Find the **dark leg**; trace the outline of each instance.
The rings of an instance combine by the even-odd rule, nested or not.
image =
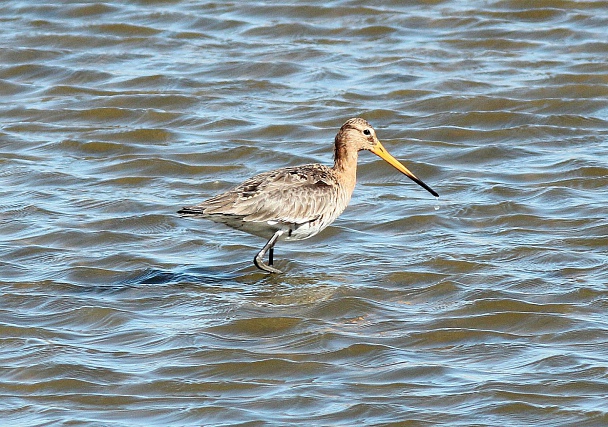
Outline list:
[[[254,264],[260,269],[272,273],[277,273],[281,274],[281,271],[268,265],[264,263],[263,258],[267,251],[269,251],[269,264],[272,265],[273,261],[273,248],[277,241],[284,231],[280,230],[274,234],[260,251],[254,258]]]
[[[271,247],[269,249],[269,260],[268,265],[271,266],[273,265],[273,259],[274,249],[275,248]]]

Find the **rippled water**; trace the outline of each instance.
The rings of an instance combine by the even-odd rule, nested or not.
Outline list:
[[[5,423],[18,426],[49,425],[507,425],[608,426],[608,219],[608,8],[605,1],[546,0],[377,2],[308,0],[289,4],[176,1],[62,2],[5,1],[0,12],[0,288],[0,413]],[[387,148],[441,195],[438,201],[370,153],[361,153],[358,183],[351,205],[334,225],[312,240],[277,246],[275,258],[286,274],[271,277],[254,268],[252,258],[265,242],[206,221],[181,219],[174,213],[269,168],[312,162],[331,163],[333,136],[342,123],[354,115],[370,120]]]

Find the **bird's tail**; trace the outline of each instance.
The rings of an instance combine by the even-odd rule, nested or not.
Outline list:
[[[201,216],[205,215],[204,209],[198,206],[194,206],[190,207],[184,207],[176,212],[178,213],[178,214],[182,216]]]

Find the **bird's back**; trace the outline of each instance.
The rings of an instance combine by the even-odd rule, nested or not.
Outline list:
[[[286,230],[285,239],[303,239],[316,234],[336,219],[346,207],[353,190],[339,184],[339,177],[332,168],[317,164],[309,164],[300,166],[283,168],[259,174],[247,180],[238,186],[223,193],[213,197],[198,205],[184,208],[178,212],[183,215],[203,217],[263,237],[269,237],[276,231],[282,229]]]

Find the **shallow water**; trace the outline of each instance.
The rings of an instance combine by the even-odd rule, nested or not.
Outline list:
[[[608,195],[608,9],[604,1],[425,1],[415,2],[305,1],[284,5],[178,1],[61,3],[5,2],[0,13],[0,286],[0,412],[5,423],[15,425],[382,425],[502,425],[599,426],[608,424],[608,221],[605,214]],[[210,222],[179,218],[174,211],[209,197],[261,171],[309,162],[331,163],[332,140],[341,123],[357,115],[372,122],[385,146],[442,196],[437,200],[370,153],[361,153],[357,188],[350,206],[334,225],[310,240],[276,246],[275,259],[285,274],[271,277],[253,267],[252,258],[265,242]]]

